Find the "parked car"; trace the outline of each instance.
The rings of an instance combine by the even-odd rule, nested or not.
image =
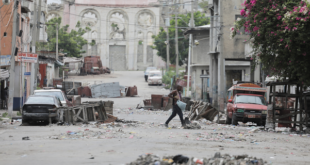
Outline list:
[[[144,73],[145,81],[146,82],[148,82],[148,76],[150,71],[152,71],[156,70],[156,67],[147,67]]]
[[[155,71],[150,71],[149,74],[148,81],[148,85],[162,85],[162,75],[161,71],[157,70]]]
[[[62,105],[59,99],[54,96],[52,96],[30,95],[27,100],[23,106],[22,115],[22,119],[23,123],[27,123],[37,121],[48,121],[49,119],[49,109],[53,109],[62,106]],[[58,117],[55,117],[51,119],[55,122],[58,120]],[[56,113],[56,112],[57,111],[53,112]]]
[[[229,124],[237,125],[238,121],[242,121],[244,123],[249,122],[253,122],[257,123],[258,126],[265,126],[266,122],[267,112],[267,102],[263,95],[255,94],[251,94],[239,93],[235,95],[234,99],[230,99],[228,100],[227,109],[227,118],[226,123]]]
[[[34,91],[34,95],[52,96],[56,96],[54,97],[59,98],[62,104],[62,106],[67,107],[73,106],[71,102],[68,99],[62,90],[58,89],[45,89],[41,90],[36,90]]]

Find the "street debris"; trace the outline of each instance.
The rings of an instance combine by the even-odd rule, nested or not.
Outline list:
[[[22,140],[30,140],[30,138],[28,137],[23,137]]]
[[[219,120],[223,115],[223,113],[219,111],[215,108],[209,103],[200,101],[195,101],[192,105],[188,117],[190,121],[197,120],[203,118],[204,118],[210,121],[214,121],[214,118],[217,116],[219,116]]]
[[[182,155],[170,156],[163,157],[162,160],[159,156],[152,154],[148,154],[140,155],[138,159],[137,160],[127,164],[128,165],[139,165],[143,164],[152,165],[169,165],[173,164],[178,165],[184,164],[189,165],[197,165],[201,164],[206,165],[222,165],[226,164],[233,165],[237,164],[242,165],[261,165],[268,164],[267,162],[262,159],[261,159],[247,155],[232,155],[226,154],[222,155],[220,154],[222,153],[218,152],[211,158],[201,158],[201,159],[193,157],[189,159],[188,157]]]
[[[186,124],[184,128],[185,129],[201,129],[201,128],[200,124],[196,121],[193,122],[189,124]]]

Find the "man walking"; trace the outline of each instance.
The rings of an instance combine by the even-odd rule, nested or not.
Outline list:
[[[182,86],[178,85],[177,88],[177,90],[172,91],[168,96],[168,97],[173,98],[173,103],[172,101],[173,107],[173,111],[171,115],[165,123],[165,125],[167,128],[169,123],[176,115],[177,114],[178,114],[180,118],[182,126],[186,126],[185,125],[183,118],[183,114],[182,111],[177,104],[178,99],[179,100],[182,101],[181,90],[182,92]]]

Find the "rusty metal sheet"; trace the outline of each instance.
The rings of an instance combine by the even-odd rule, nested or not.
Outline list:
[[[162,105],[162,99],[163,95],[158,95],[152,94],[151,97],[152,107],[153,105],[154,109],[161,109]]]
[[[78,95],[80,95],[82,97],[86,97],[91,98],[92,97],[91,90],[88,86],[82,86],[84,87],[79,87],[78,90]]]
[[[137,87],[135,86],[133,87],[128,87],[128,88],[126,96],[132,97],[133,96],[138,95]]]

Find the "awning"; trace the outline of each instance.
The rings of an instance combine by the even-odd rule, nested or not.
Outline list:
[[[8,78],[9,78],[9,71],[4,69],[0,69],[0,80],[4,80]]]
[[[55,62],[56,66],[64,66],[64,64],[57,60]]]
[[[65,62],[63,63],[83,63],[83,60],[80,58],[66,57],[65,57],[63,61]]]

